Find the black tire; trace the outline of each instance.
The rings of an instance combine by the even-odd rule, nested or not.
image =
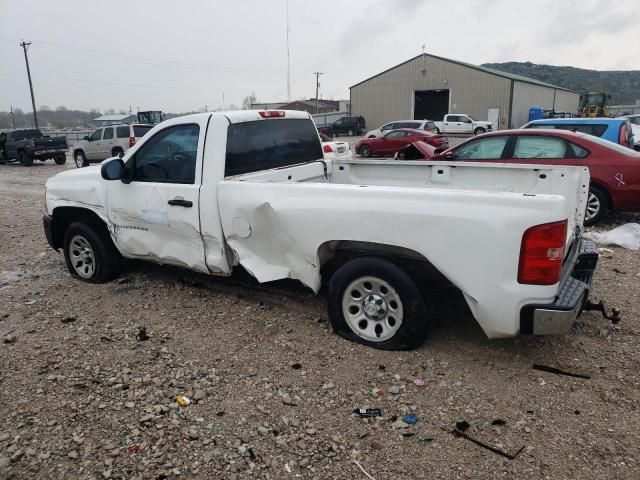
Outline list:
[[[367,145],[362,145],[364,146],[360,147],[360,156],[364,158],[367,158],[372,156],[372,148]]]
[[[68,269],[72,276],[86,282],[93,283],[102,283],[110,281],[117,276],[121,269],[122,258],[111,240],[105,226],[95,223],[72,222],[65,232],[63,247],[65,260]],[[83,239],[90,247],[92,257],[91,262],[77,262],[78,270],[74,264],[73,258],[81,255],[82,251],[73,249],[77,245],[78,239]],[[93,271],[85,267],[89,264],[93,264]]]
[[[349,129],[347,133],[347,137],[348,136],[350,137],[354,135],[354,131],[350,129]]]
[[[86,157],[82,151],[77,151],[75,152],[74,153],[74,161],[77,168],[88,166],[89,164],[86,158]]]
[[[30,166],[32,165],[34,161],[33,157],[28,156],[24,151],[19,151],[18,154],[18,159],[21,164],[25,166]]]
[[[111,153],[112,155],[112,157],[116,157],[120,155],[122,153],[124,153],[122,148],[115,147],[117,148],[113,148]]]
[[[340,267],[331,278],[329,285],[329,318],[335,332],[347,339],[381,350],[410,350],[419,347],[428,337],[430,330],[430,321],[422,294],[413,279],[400,267],[388,260],[377,257],[361,257],[349,261]],[[375,320],[367,319],[359,320],[356,329],[364,322],[373,322],[375,334],[380,338],[377,321],[386,327],[393,335],[389,338],[384,338],[380,341],[374,341],[367,339],[364,329],[357,333],[345,319],[343,308],[343,299],[346,291],[352,283],[356,283],[364,277],[373,277],[387,283],[393,290],[387,294],[398,296],[403,313],[399,326],[394,332],[393,327],[389,327],[392,317],[387,315],[386,320]],[[362,303],[363,314],[366,307],[364,297],[369,298],[369,293],[364,293]],[[388,314],[392,312],[386,305]],[[397,320],[393,321],[395,327]],[[380,330],[384,331],[381,325]]]
[[[57,155],[54,159],[55,163],[59,165],[62,165],[66,163],[66,154],[59,154],[61,155]]]
[[[589,189],[589,194],[585,216],[584,224],[588,226],[599,223],[606,214],[607,214],[611,207],[609,198],[606,192],[601,188],[592,184]]]
[[[478,127],[474,130],[474,134],[477,135],[481,134],[486,133],[486,129],[482,127]]]

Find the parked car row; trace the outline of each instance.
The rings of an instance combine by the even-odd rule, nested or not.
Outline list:
[[[585,216],[585,224],[590,225],[598,222],[611,210],[640,212],[640,153],[620,145],[586,133],[569,131],[562,129],[546,129],[528,128],[526,129],[497,131],[470,139],[445,151],[438,150],[424,141],[414,142],[400,150],[394,157],[401,160],[456,160],[468,162],[515,163],[519,164],[581,166],[589,168],[591,178]]]

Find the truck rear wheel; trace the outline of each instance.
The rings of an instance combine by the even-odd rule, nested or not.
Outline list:
[[[345,338],[375,348],[385,350],[409,350],[419,347],[428,336],[430,324],[425,303],[420,291],[414,281],[405,271],[389,260],[376,257],[362,257],[350,261],[340,267],[332,277],[329,286],[329,317],[334,331]]]
[[[18,159],[21,164],[25,166],[30,166],[32,165],[34,161],[33,157],[28,156],[24,151],[20,151],[19,153],[18,151]]]
[[[66,229],[63,246],[65,261],[69,272],[75,277],[90,283],[104,283],[114,278],[119,273],[121,266],[121,257],[108,235],[105,227],[98,225],[75,222]]]
[[[57,155],[54,159],[55,163],[59,165],[62,165],[66,163],[66,155],[64,154],[59,154],[61,155]]]

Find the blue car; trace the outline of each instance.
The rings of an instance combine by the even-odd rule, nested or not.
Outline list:
[[[640,145],[634,145],[634,139],[632,129],[629,120],[625,118],[606,118],[562,118],[535,120],[526,124],[523,128],[554,129],[559,129],[575,131],[593,135],[629,148],[640,147]],[[640,138],[636,140],[640,143]]]

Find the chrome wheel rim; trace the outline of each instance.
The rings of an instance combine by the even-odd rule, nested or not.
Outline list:
[[[82,155],[78,154],[75,157],[75,163],[78,168],[82,167],[83,165],[83,160]]]
[[[365,340],[372,342],[382,342],[388,340],[394,336],[402,325],[403,317],[403,305],[398,292],[387,282],[377,277],[368,276],[358,278],[349,284],[343,293],[342,304],[342,311],[346,322],[354,333]]]
[[[89,242],[83,236],[77,235],[71,239],[69,246],[69,256],[72,265],[77,274],[84,278],[90,278],[94,275],[95,269],[95,256],[92,248]]]
[[[601,207],[601,204],[599,199],[596,195],[589,191],[586,210],[585,217],[586,220],[590,220],[594,218],[598,213]]]

